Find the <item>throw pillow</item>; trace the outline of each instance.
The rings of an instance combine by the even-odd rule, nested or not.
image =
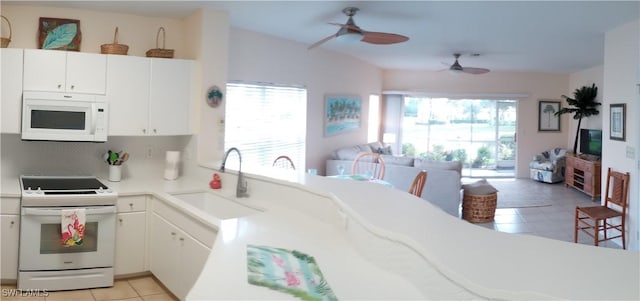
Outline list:
[[[462,163],[459,161],[435,161],[427,160],[416,158],[414,161],[414,167],[417,167],[421,169],[435,169],[454,170],[461,174],[462,167]]]

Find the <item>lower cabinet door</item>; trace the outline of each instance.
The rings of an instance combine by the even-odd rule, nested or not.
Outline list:
[[[19,222],[20,220],[19,215],[0,215],[0,225],[2,241],[0,249],[2,255],[0,264],[1,270],[1,274],[0,278],[4,280],[17,280],[18,258],[19,226]]]
[[[152,274],[162,282],[173,294],[177,295],[181,290],[182,276],[179,270],[179,245],[178,241],[180,231],[174,226],[154,213],[152,216],[151,231],[150,254],[150,267]]]
[[[121,213],[117,215],[116,228],[115,263],[115,275],[121,275],[144,272],[146,270],[145,266],[146,220],[146,212],[135,212],[131,213]]]
[[[181,246],[181,250],[180,267],[183,273],[183,291],[176,294],[180,299],[185,299],[187,295],[197,280],[201,272],[211,251],[210,249],[193,238],[191,237],[185,237],[184,240],[180,240]]]

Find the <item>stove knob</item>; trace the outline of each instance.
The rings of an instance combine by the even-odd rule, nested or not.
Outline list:
[[[113,190],[111,189],[107,189],[106,192],[109,193],[113,193]]]
[[[104,191],[102,187],[99,187],[98,191],[96,192],[99,193],[104,193]]]
[[[39,194],[44,194],[44,193],[41,189],[41,187],[38,187],[36,193]]]

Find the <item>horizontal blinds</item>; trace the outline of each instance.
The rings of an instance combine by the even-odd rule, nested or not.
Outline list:
[[[225,135],[225,149],[236,146],[242,153],[243,166],[271,166],[274,159],[281,155],[289,156],[293,161],[297,169],[304,169],[306,126],[306,88],[256,84],[234,83],[227,83],[227,93]]]

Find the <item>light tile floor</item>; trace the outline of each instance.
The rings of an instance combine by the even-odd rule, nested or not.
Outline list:
[[[18,300],[23,301],[103,301],[111,300],[142,301],[172,301],[179,300],[170,293],[152,276],[120,280],[116,280],[113,287],[105,288],[79,290],[42,293],[38,296],[18,296],[8,297],[15,291],[16,285],[2,285],[2,295],[1,300],[6,301]]]
[[[574,219],[576,206],[595,206],[600,204],[600,197],[593,201],[590,196],[570,187],[565,187],[563,183],[551,184],[538,182],[528,179],[488,179],[489,183],[498,189],[498,206],[496,210],[494,222],[488,223],[479,223],[475,225],[504,232],[538,236],[570,242],[574,242]],[[508,201],[523,204],[523,208],[500,208],[501,201]],[[579,243],[593,245],[593,239],[584,233],[579,235]],[[613,240],[599,244],[604,247],[621,249],[621,246]],[[535,207],[525,207],[529,204],[537,204],[543,206]],[[466,178],[464,182],[470,182],[475,180]]]

